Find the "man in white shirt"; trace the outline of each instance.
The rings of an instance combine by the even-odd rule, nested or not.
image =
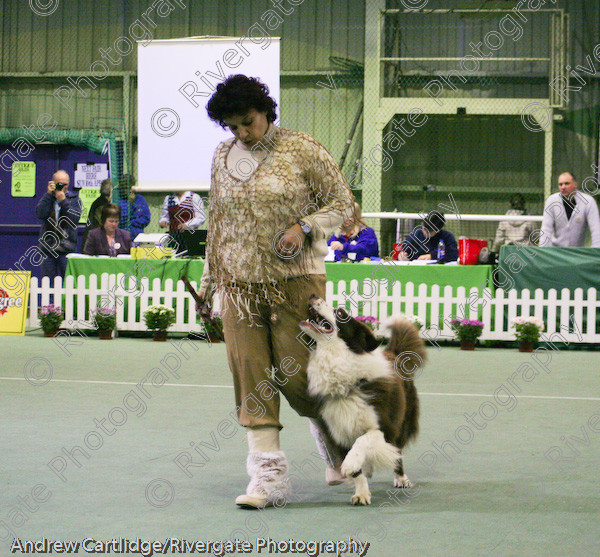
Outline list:
[[[562,172],[558,178],[559,192],[550,196],[546,202],[544,209],[539,246],[581,247],[585,245],[586,232],[589,227],[591,235],[591,247],[600,247],[600,217],[597,203],[593,197],[578,190],[578,186],[575,176],[572,172]]]

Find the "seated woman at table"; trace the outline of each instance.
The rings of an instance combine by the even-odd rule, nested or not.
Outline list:
[[[107,204],[102,208],[101,226],[90,231],[83,251],[86,255],[106,255],[114,257],[118,254],[129,254],[132,243],[129,231],[117,228],[121,217],[121,210],[119,206],[112,204]]]
[[[458,260],[459,255],[457,242],[453,234],[449,231],[443,230],[446,220],[443,214],[438,211],[432,211],[425,218],[421,226],[414,229],[407,237],[404,241],[398,259],[401,260],[437,260],[445,262],[452,262]],[[440,256],[437,252],[441,242],[443,241],[444,255]]]
[[[354,261],[370,260],[371,257],[379,257],[378,241],[375,232],[372,228],[368,227],[361,217],[361,207],[355,202],[355,214],[343,223],[341,227],[328,241],[328,245],[334,250],[335,262],[346,259]]]
[[[503,245],[534,245],[533,239],[535,235],[536,226],[534,222],[530,221],[501,221],[498,226],[493,246],[493,251],[497,253]],[[515,216],[522,215],[527,215],[527,210],[524,197],[517,193],[512,196],[510,200],[510,208],[505,215]]]

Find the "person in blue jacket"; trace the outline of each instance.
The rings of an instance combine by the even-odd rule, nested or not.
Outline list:
[[[402,249],[399,255],[399,260],[437,260],[445,262],[449,262],[456,261],[459,256],[458,248],[456,240],[453,234],[443,229],[446,222],[444,215],[438,211],[432,211],[425,218],[421,226],[414,229],[407,237],[402,245]],[[437,252],[441,241],[443,242],[443,256],[439,257]]]
[[[337,232],[328,240],[328,244],[335,252],[335,261],[348,260],[355,261],[359,261],[373,257],[379,257],[379,252],[378,241],[375,232],[372,228],[368,227],[361,217],[361,207],[355,202],[355,215],[346,220]]]
[[[77,252],[77,228],[82,209],[82,204],[78,195],[69,192],[70,178],[66,171],[59,170],[53,174],[52,179],[48,184],[47,191],[42,197],[36,207],[36,216],[43,221],[39,235],[39,248],[44,257],[41,263],[41,276],[48,276],[53,279],[57,276],[64,277],[67,265],[67,253]]]
[[[129,232],[133,242],[136,236],[144,231],[144,228],[150,223],[151,217],[150,209],[144,197],[140,194],[136,194],[132,189],[136,182],[131,175],[125,174],[119,179],[119,205],[121,209],[121,219],[118,227]]]

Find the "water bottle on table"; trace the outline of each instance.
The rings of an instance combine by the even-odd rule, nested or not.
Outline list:
[[[444,259],[445,255],[445,246],[444,242],[441,238],[440,240],[437,249],[437,259],[438,261],[442,261]]]

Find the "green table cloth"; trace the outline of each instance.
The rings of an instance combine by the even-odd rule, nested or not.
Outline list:
[[[458,265],[404,265],[368,263],[326,263],[327,279],[336,283],[340,281],[363,280],[368,278],[377,280],[385,279],[403,282],[412,282],[417,286],[422,283],[429,285],[439,284],[442,289],[447,285],[452,285],[454,292],[458,286],[464,286],[468,292],[471,287],[482,289],[491,285],[492,267],[487,265],[462,266]],[[115,274],[122,273],[139,278],[147,277],[151,280],[157,277],[163,282],[169,278],[176,282],[184,273],[192,281],[199,282],[203,271],[203,261],[199,259],[183,259],[141,260],[110,258],[95,258],[69,258],[66,274],[75,276],[95,274],[99,276],[104,273]]]
[[[87,277],[95,273],[99,278],[103,273],[114,274],[122,273],[140,279],[146,277],[151,281],[155,278],[160,278],[162,283],[167,279],[172,279],[175,283],[183,274],[187,275],[190,280],[199,282],[202,275],[204,264],[202,259],[166,259],[158,260],[144,259],[104,258],[90,257],[88,258],[69,258],[66,272],[66,276],[72,275],[76,277],[82,275]]]
[[[600,248],[567,247],[502,246],[500,252],[496,286],[507,290],[515,288],[519,294],[525,289],[530,290],[530,298],[534,298],[536,289],[542,289],[546,298],[549,290],[555,289],[560,300],[562,289],[568,289],[573,300],[574,289],[583,288],[583,299],[587,300],[587,290],[591,287],[600,288]],[[573,326],[576,310],[571,306],[567,322],[570,333],[574,331]],[[580,309],[582,313],[582,329],[588,331],[588,310]],[[556,311],[556,330],[562,330],[560,321],[561,311]],[[596,314],[595,331],[600,331],[600,313]],[[541,318],[547,323],[549,313],[546,307]],[[590,329],[595,326],[591,322]],[[534,311],[530,306],[529,311]]]
[[[396,281],[403,283],[411,282],[415,284],[415,290],[418,285],[423,283],[429,286],[438,284],[442,290],[447,285],[452,286],[454,293],[459,286],[464,286],[467,292],[473,287],[481,289],[491,286],[492,267],[488,265],[411,265],[364,263],[330,263],[326,265],[327,278],[335,283],[343,280],[347,282],[355,279],[360,281],[366,279]]]
[[[513,288],[520,292],[524,289],[530,289],[532,296],[536,288],[540,288],[545,292],[551,289],[556,289],[560,295],[561,289],[568,288],[572,293],[577,287],[586,290],[591,287],[600,288],[600,248],[550,247],[518,246],[501,246],[498,267],[497,286],[507,290]]]

